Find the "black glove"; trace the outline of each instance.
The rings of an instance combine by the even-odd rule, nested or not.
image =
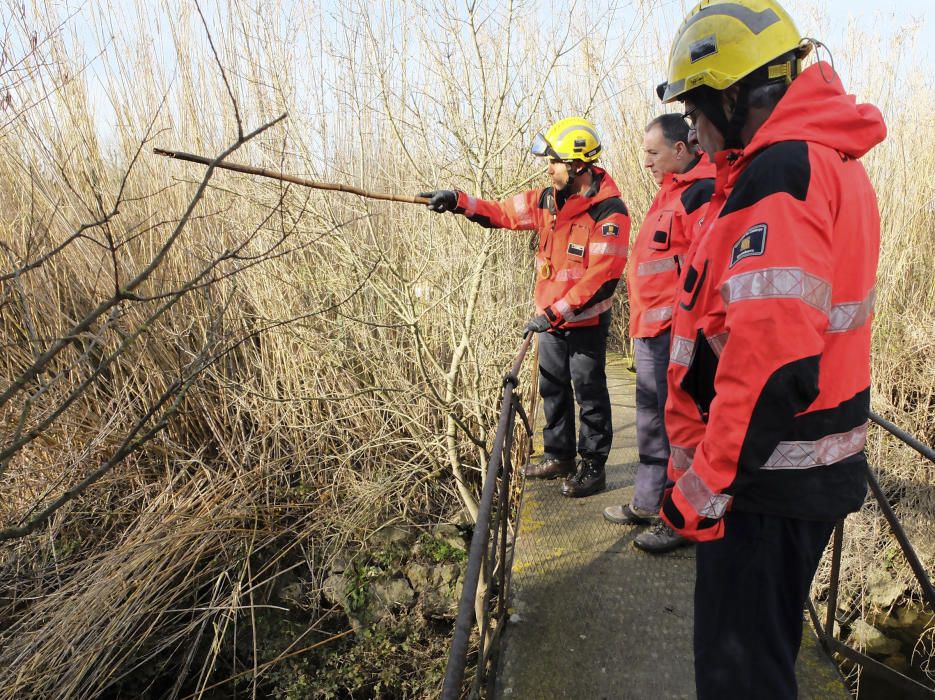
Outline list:
[[[529,333],[539,333],[544,332],[553,327],[548,317],[543,313],[532,318],[526,325],[524,329],[523,335],[524,339]]]
[[[418,196],[430,199],[426,206],[433,211],[440,213],[448,211],[452,211],[457,207],[458,196],[457,192],[452,190],[436,190],[434,191],[420,192]]]

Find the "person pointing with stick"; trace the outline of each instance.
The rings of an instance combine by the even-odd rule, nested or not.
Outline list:
[[[488,228],[537,231],[535,314],[525,326],[524,333],[539,333],[539,388],[544,407],[543,454],[539,462],[526,466],[526,477],[546,479],[565,477],[560,493],[569,497],[584,497],[605,489],[605,466],[612,440],[611,408],[605,373],[606,344],[614,294],[626,262],[630,225],[628,212],[616,184],[607,172],[595,164],[603,150],[593,123],[576,116],[558,121],[534,139],[530,149],[534,156],[548,158],[549,187],[522,192],[502,202],[483,200],[456,190],[435,190],[418,194],[428,199],[427,207],[436,213],[450,211]],[[580,429],[576,440],[574,402],[578,402]]]

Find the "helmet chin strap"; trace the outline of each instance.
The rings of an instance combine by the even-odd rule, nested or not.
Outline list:
[[[742,129],[746,123],[749,112],[748,97],[749,88],[741,82],[732,114],[728,117],[723,106],[720,92],[706,86],[699,87],[694,92],[692,98],[697,107],[724,137],[725,149],[739,149],[743,147],[741,136]]]
[[[576,178],[580,175],[590,170],[590,166],[586,164],[582,165],[581,169],[573,172],[571,164],[565,163],[568,174],[568,179],[561,191],[567,196],[571,194]]]

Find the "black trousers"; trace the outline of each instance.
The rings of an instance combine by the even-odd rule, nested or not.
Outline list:
[[[543,402],[545,421],[543,433],[545,455],[559,458],[571,458],[577,454],[604,463],[609,455],[613,434],[611,418],[611,408],[605,372],[606,350],[609,322],[609,316],[596,326],[539,333],[539,389]],[[576,443],[575,428],[575,402],[579,408],[579,435]]]
[[[698,544],[696,550],[696,577],[694,607],[694,665],[698,700],[724,699],[793,700],[797,697],[795,665],[803,630],[803,610],[817,565],[834,527],[834,522],[809,521],[762,514],[731,511],[725,515],[725,538],[716,541]]]

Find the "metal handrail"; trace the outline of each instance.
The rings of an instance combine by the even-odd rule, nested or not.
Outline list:
[[[875,673],[886,678],[893,686],[908,693],[913,697],[935,699],[935,688],[925,685],[853,648],[834,637],[834,627],[840,576],[840,565],[843,546],[843,535],[844,521],[840,520],[835,527],[832,543],[832,565],[825,623],[821,622],[816,608],[812,600],[807,600],[807,608],[820,642],[826,653],[836,652]],[[868,465],[867,470],[868,483],[885,519],[888,523],[921,588],[925,601],[935,610],[935,589],[922,563],[911,544],[891,505],[882,490],[873,472]],[[894,424],[871,411],[868,418],[935,464],[935,450],[903,431]]]
[[[490,602],[493,592],[491,584],[495,569],[498,573],[497,614],[503,617],[510,567],[506,565],[510,484],[512,473],[512,446],[516,414],[520,414],[525,430],[531,435],[529,422],[514,393],[519,384],[519,373],[534,336],[529,333],[524,339],[515,358],[510,372],[504,378],[501,404],[498,426],[491,451],[473,533],[441,696],[443,700],[457,700],[461,695],[464,682],[470,636],[476,620],[475,605],[482,567],[488,584],[483,594],[483,618],[480,622],[480,647],[476,672],[471,694],[476,697],[487,676],[487,663],[496,649],[497,637],[503,625],[497,624],[497,636],[490,635]],[[498,485],[499,489],[495,516],[491,518]]]

